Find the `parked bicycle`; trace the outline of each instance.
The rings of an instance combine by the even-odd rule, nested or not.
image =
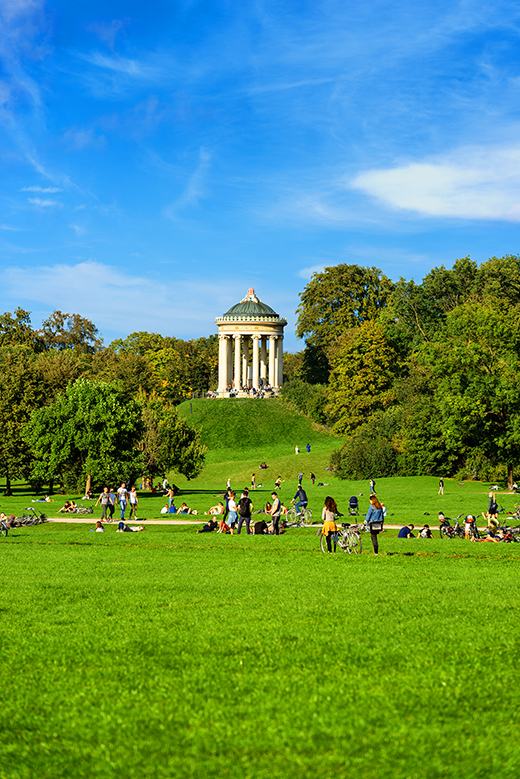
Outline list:
[[[360,530],[362,530],[362,525],[358,524],[343,523],[340,530],[333,533],[333,544],[339,546],[346,554],[360,554],[362,549]],[[323,553],[328,553],[326,538],[320,531],[320,548]]]
[[[461,538],[465,538],[465,531],[463,526],[458,523],[462,515],[459,515],[454,519],[447,517],[443,518],[439,525],[439,533],[441,538],[448,538],[452,539],[457,537]],[[455,522],[455,527],[450,524],[453,521]]]
[[[24,509],[25,513],[19,517],[15,517],[14,522],[17,526],[31,526],[41,524],[47,521],[47,516],[43,513],[37,510],[32,507],[28,507]]]

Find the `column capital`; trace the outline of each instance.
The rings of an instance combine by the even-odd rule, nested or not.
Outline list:
[[[259,334],[254,333],[251,337],[255,340],[259,341],[262,336]]]
[[[227,334],[223,334],[219,333],[218,337],[220,341],[222,341],[228,339],[229,336]]]

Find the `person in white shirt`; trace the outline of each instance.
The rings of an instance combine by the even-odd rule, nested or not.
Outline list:
[[[126,488],[126,484],[122,483],[120,487],[117,491],[117,496],[121,511],[121,520],[124,520],[124,517],[127,504],[128,496],[128,492]]]

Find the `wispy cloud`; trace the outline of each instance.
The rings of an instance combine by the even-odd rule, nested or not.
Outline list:
[[[25,192],[30,192],[51,193],[55,193],[63,191],[62,188],[54,187],[27,186],[29,187],[24,187],[19,190]]]
[[[3,224],[4,225],[0,225],[0,230],[17,232],[22,230],[23,232],[24,228],[15,227]]]
[[[378,199],[384,205],[395,210],[412,212],[423,216],[432,217],[520,221],[520,148],[501,149],[497,148],[470,147],[459,149],[447,155],[419,162],[411,162],[387,169],[375,169],[362,172],[349,181],[349,186]]]
[[[114,49],[116,37],[120,31],[124,30],[125,22],[123,19],[114,19],[109,23],[100,21],[92,22],[85,27],[88,31],[93,33],[112,50]]]
[[[303,268],[298,271],[297,276],[304,279],[310,280],[315,273],[319,273],[323,271],[325,267],[325,264],[317,264],[312,266]]]
[[[75,232],[76,236],[80,237],[86,234],[86,230],[83,226],[75,224],[70,224],[69,227]]]
[[[61,207],[64,205],[57,201],[49,199],[35,198],[28,198],[28,202],[36,206],[44,208],[53,207]]]
[[[206,175],[211,160],[210,156],[202,147],[199,152],[199,162],[195,171],[191,174],[183,191],[179,197],[165,208],[162,211],[163,215],[171,219],[175,219],[179,211],[189,206],[195,206],[207,193],[205,181]]]

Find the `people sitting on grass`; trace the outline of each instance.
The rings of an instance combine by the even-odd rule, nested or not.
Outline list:
[[[419,537],[429,539],[433,538],[433,535],[431,530],[428,524],[425,524],[424,526],[419,533]]]
[[[264,460],[264,462],[261,463],[259,467],[262,471],[263,470],[267,469],[268,466],[267,465]]]
[[[86,493],[83,498],[83,500],[94,500],[94,495],[92,489],[89,489]]]
[[[504,540],[503,534],[503,530],[499,529],[492,525],[493,526],[488,527],[486,537],[484,538],[480,538],[472,537],[470,541],[477,542],[489,542],[498,543]]]
[[[177,514],[198,514],[197,510],[191,509],[191,508],[187,506],[187,504],[183,502],[179,509],[177,510]]]
[[[401,528],[398,534],[398,538],[415,538],[415,536],[412,532],[414,528],[414,524],[408,524],[410,525],[406,525]]]
[[[257,535],[263,535],[268,534],[268,525],[264,518],[254,523],[254,534]]]
[[[220,502],[216,505],[211,507],[208,511],[204,512],[205,514],[214,515],[223,515],[225,514],[225,510],[224,506],[222,502]]]
[[[60,510],[59,508],[58,513],[73,513],[77,510],[77,506],[74,501],[70,500],[66,500],[64,505]]]
[[[125,522],[121,520],[118,525],[116,532],[140,532],[144,530],[144,526],[138,526],[132,527],[128,526]]]

